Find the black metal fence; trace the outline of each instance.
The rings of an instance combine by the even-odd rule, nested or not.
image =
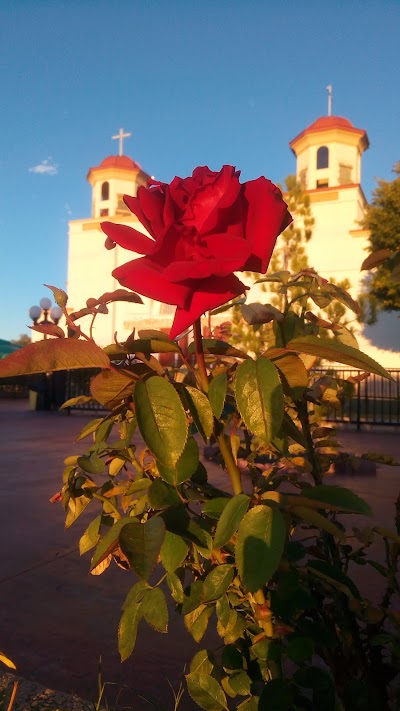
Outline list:
[[[323,415],[327,421],[355,424],[359,430],[362,425],[383,425],[400,426],[400,369],[387,369],[393,380],[389,380],[373,374],[360,382],[351,383],[348,379],[356,378],[361,373],[357,369],[333,366],[330,368],[319,368],[312,371],[314,381],[325,376],[331,376],[341,381],[344,385],[340,401],[340,406],[324,408]],[[53,395],[54,407],[58,408],[63,401],[83,395],[90,396],[90,380],[98,373],[99,369],[72,370],[66,373],[65,384],[60,382],[60,389],[65,387],[65,398],[63,392],[56,392],[57,398]],[[21,376],[16,378],[9,378],[0,380],[0,398],[21,398],[28,397],[29,389],[40,390],[30,377]],[[75,405],[70,409],[75,410],[99,411],[106,409],[97,402],[88,402]]]
[[[313,369],[312,374],[316,380],[321,377],[329,375],[344,382],[343,393],[340,399],[341,407],[327,407],[323,414],[328,421],[355,424],[359,430],[362,425],[389,425],[396,426],[400,425],[400,369],[387,369],[393,380],[389,380],[373,373],[363,381],[353,383],[348,379],[356,378],[361,372],[355,369],[342,367],[334,367],[322,369]]]

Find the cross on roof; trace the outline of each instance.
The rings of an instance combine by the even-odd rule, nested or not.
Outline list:
[[[331,116],[332,114],[332,85],[328,85],[327,84],[326,89],[328,93],[328,116]]]
[[[128,132],[124,133],[124,131],[121,127],[117,135],[112,136],[112,140],[118,139],[119,141],[119,155],[122,156],[123,154],[123,139],[131,136],[132,134]]]

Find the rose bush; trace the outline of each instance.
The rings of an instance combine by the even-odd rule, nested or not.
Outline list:
[[[293,221],[279,189],[264,177],[241,184],[239,180],[240,171],[226,164],[219,172],[210,171],[208,167],[197,167],[190,178],[175,177],[170,184],[153,180],[148,188],[139,187],[137,197],[124,196],[125,203],[147,230],[152,239],[131,227],[109,222],[102,223],[102,228],[107,236],[106,245],[110,248],[116,244],[133,252],[144,255],[116,268],[112,274],[122,285],[150,298],[177,306],[170,337],[174,339],[206,311],[218,307],[248,289],[233,272],[238,271],[266,272],[278,235]]]

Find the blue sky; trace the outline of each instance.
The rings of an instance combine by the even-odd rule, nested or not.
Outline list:
[[[399,159],[400,111],[399,72],[400,0],[326,0],[322,3],[311,0],[167,0],[2,0],[0,4],[0,91],[2,110],[0,137],[0,237],[1,243],[0,304],[0,337],[9,339],[29,330],[28,308],[48,292],[41,284],[48,283],[65,288],[66,275],[68,220],[90,216],[91,193],[86,178],[87,170],[118,149],[110,137],[122,127],[134,135],[125,142],[125,152],[141,163],[143,169],[164,181],[189,174],[196,165],[208,164],[216,170],[225,162],[240,167],[244,181],[263,174],[278,183],[295,170],[295,162],[287,142],[327,110],[326,84],[333,84],[333,114],[348,117],[357,127],[366,129],[372,145],[363,158],[363,188],[369,199],[377,177],[392,179],[391,165]]]

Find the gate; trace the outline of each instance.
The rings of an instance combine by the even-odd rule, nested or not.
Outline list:
[[[400,425],[400,369],[386,369],[394,380],[389,380],[375,374],[371,374],[363,381],[354,383],[344,395],[342,405],[340,409],[329,408],[324,416],[327,420],[333,422],[342,422],[356,424],[358,430],[364,424],[377,425]],[[339,367],[313,369],[312,374],[317,378],[327,375],[345,381],[360,374],[357,369]]]

